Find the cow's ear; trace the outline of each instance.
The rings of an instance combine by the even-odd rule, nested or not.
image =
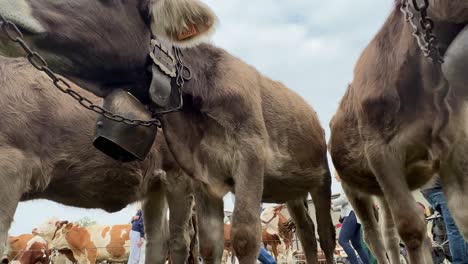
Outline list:
[[[175,46],[180,47],[189,47],[197,45],[213,32],[217,21],[217,18],[213,11],[205,4],[197,0],[152,0],[151,3],[152,23],[151,27],[154,35],[163,39],[165,39]]]

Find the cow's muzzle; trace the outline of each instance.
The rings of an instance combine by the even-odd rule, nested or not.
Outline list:
[[[132,125],[122,122],[118,122],[108,119],[103,116],[99,116],[96,123],[95,138],[93,144],[95,147],[107,155],[117,160],[124,162],[129,162],[138,159],[143,161],[151,148],[155,139],[157,132],[157,127],[153,126],[144,126]],[[151,120],[151,114],[136,98],[129,93],[120,89],[116,89],[105,97],[103,107],[107,110],[130,119],[147,120]]]

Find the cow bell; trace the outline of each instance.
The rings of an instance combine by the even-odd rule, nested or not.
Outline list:
[[[153,126],[144,126],[132,125],[107,119],[102,115],[98,117],[96,124],[95,137],[93,143],[94,147],[98,149],[107,155],[117,160],[124,162],[129,162],[138,159],[143,161],[151,148],[155,139],[157,132],[157,127]],[[151,119],[151,114],[141,103],[141,102],[129,93],[121,89],[117,89],[108,94],[104,99],[103,108],[114,113],[125,117],[131,119],[147,120]]]

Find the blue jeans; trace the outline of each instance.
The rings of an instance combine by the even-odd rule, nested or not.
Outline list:
[[[263,264],[276,264],[276,262],[274,258],[267,252],[265,248],[261,246],[260,249],[260,254],[258,258],[259,261]]]
[[[435,189],[423,191],[423,195],[425,198],[431,205],[434,209],[438,209],[442,215],[446,227],[449,243],[450,252],[452,256],[452,264],[468,264],[468,244],[460,233],[450,213],[442,190]]]
[[[360,224],[358,224],[354,211],[352,211],[348,216],[344,218],[343,224],[340,232],[338,241],[341,246],[348,256],[348,259],[351,264],[359,264],[355,251],[358,253],[361,260],[364,264],[369,264],[369,260],[367,255],[363,248],[361,243],[362,239],[360,230],[361,228]]]

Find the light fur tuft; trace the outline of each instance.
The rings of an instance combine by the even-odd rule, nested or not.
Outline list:
[[[174,45],[174,46],[183,48],[195,46],[201,42],[213,33],[218,20],[217,16],[214,13],[207,5],[197,0],[152,0],[151,3],[152,21],[151,28],[154,35],[168,41]],[[196,25],[198,33],[197,34],[181,40],[178,37],[181,33],[189,30],[192,24]]]

